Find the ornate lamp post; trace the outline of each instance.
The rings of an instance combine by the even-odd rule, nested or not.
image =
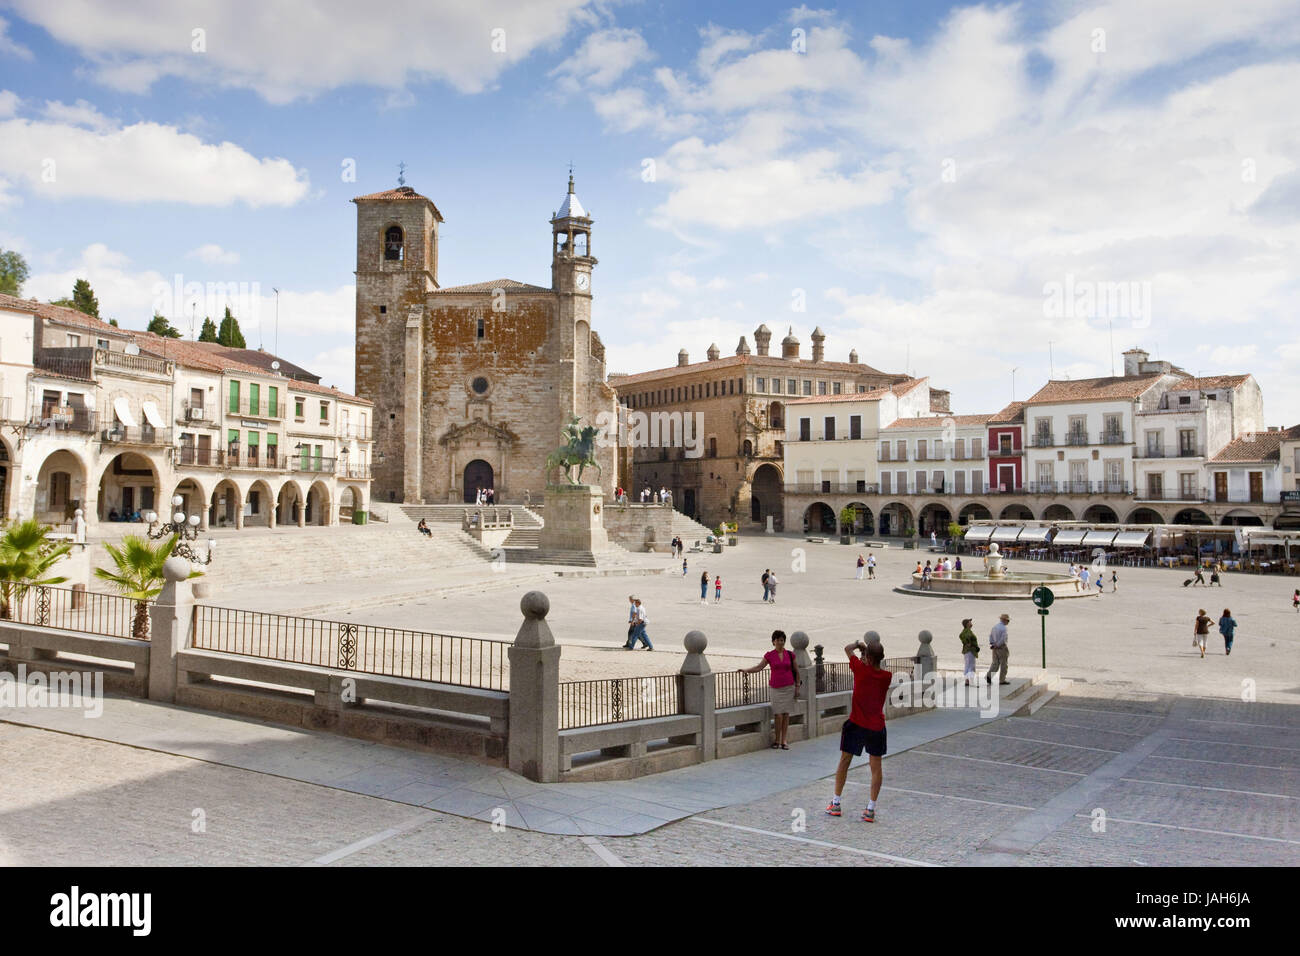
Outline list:
[[[157,540],[175,534],[177,541],[172,553],[195,564],[208,565],[212,561],[216,540],[209,537],[207,555],[201,559],[188,542],[197,541],[200,519],[197,514],[191,515],[187,519],[181,508],[185,500],[179,495],[172,497],[171,503],[176,510],[172,516],[172,520],[164,523],[155,531],[160,516],[152,510],[143,516],[149,525],[147,533],[150,539]]]

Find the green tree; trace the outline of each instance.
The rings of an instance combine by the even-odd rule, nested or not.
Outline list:
[[[110,318],[108,321],[109,325],[114,327],[118,327],[118,320],[115,318]]]
[[[231,312],[228,305],[218,331],[218,341],[224,346],[236,348],[246,348],[246,342],[240,330],[238,322]]]
[[[11,525],[0,540],[0,619],[13,619],[13,604],[21,603],[24,596],[31,587],[54,585],[68,580],[63,576],[49,576],[50,568],[72,548],[68,542],[58,543],[46,538],[50,528],[33,518]]]
[[[77,279],[74,284],[72,299],[73,299],[73,307],[90,316],[99,317],[99,304],[88,281],[84,279]]]
[[[198,339],[201,342],[210,342],[215,343],[219,341],[218,337],[217,326],[210,318],[205,317]]]
[[[137,602],[132,631],[133,638],[144,639],[149,636],[149,602],[160,594],[164,583],[163,566],[172,553],[178,540],[175,534],[155,548],[147,539],[136,535],[125,535],[120,548],[108,543],[104,545],[117,569],[116,573],[104,568],[95,568],[96,576],[113,584],[124,596]],[[201,576],[202,572],[191,571],[190,578]]]
[[[29,268],[24,258],[20,253],[10,250],[0,250],[0,293],[17,296],[21,295],[22,286],[29,276]]]
[[[172,338],[182,338],[182,333],[170,324],[168,320],[163,316],[159,314],[155,314],[148,325],[146,331],[162,336]]]

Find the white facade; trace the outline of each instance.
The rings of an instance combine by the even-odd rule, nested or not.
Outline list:
[[[987,418],[979,415],[979,423],[967,421],[962,425],[951,417],[929,417],[915,423],[903,417],[881,431],[877,458],[881,494],[983,494],[987,472],[986,442],[987,438]]]

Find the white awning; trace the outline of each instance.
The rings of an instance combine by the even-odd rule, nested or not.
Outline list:
[[[1066,529],[1058,531],[1053,541],[1053,545],[1078,545],[1082,544],[1087,533],[1085,530],[1075,529]]]
[[[995,529],[988,526],[972,526],[967,529],[964,539],[969,542],[983,542],[987,541]]]
[[[1256,531],[1252,534],[1248,529],[1243,529],[1243,536],[1246,541],[1248,549],[1258,546],[1264,547],[1269,546],[1283,546],[1289,540],[1300,544],[1300,534],[1271,531]]]
[[[124,397],[120,397],[113,400],[113,407],[119,421],[125,426],[129,428],[134,428],[139,426],[133,415],[129,406],[128,400]]]
[[[1006,527],[1005,526],[994,529],[992,536],[992,541],[1003,543],[1014,542],[1022,530],[1020,526]]]
[[[1026,527],[1022,531],[1018,540],[1021,543],[1046,543],[1050,537],[1051,527]]]
[[[1115,538],[1113,544],[1116,547],[1146,547],[1150,535],[1150,531],[1121,531]]]
[[[145,418],[149,424],[155,428],[160,428],[164,427],[164,422],[154,402],[148,401],[142,402],[142,410]]]
[[[1117,533],[1115,530],[1089,530],[1086,534],[1082,543],[1087,546],[1110,546]]]

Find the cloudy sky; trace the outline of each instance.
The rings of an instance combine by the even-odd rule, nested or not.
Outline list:
[[[1134,0],[958,6],[921,0],[889,0],[827,9],[764,3],[389,0],[380,6],[317,0],[136,0],[126,13],[93,0],[0,0],[0,247],[21,250],[33,269],[24,293],[45,299],[68,294],[75,277],[89,277],[105,315],[142,328],[157,305],[187,334],[194,291],[233,288],[245,335],[351,389],[355,196],[396,185],[397,168],[444,213],[439,279],[445,286],[505,277],[549,285],[549,224],[573,162],[580,197],[595,218],[595,322],[616,372],[673,365],[682,346],[698,361],[713,341],[727,354],[758,325],[793,326],[805,349],[814,324],[826,330],[828,357],[844,359],[852,346],[874,367],[930,375],[959,412],[995,411],[1013,396],[1024,398],[1049,377],[1104,375],[1135,345],[1199,374],[1253,372],[1262,384],[1270,424],[1300,422],[1300,108],[1300,23],[1294,0]]]

